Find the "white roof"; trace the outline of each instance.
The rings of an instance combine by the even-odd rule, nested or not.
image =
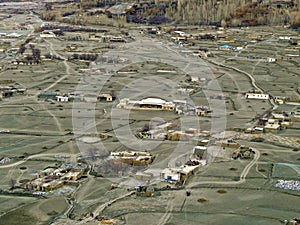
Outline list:
[[[207,147],[203,146],[195,146],[194,149],[197,150],[195,149],[200,150],[207,150]]]
[[[159,125],[154,128],[156,129],[163,129],[173,125],[172,123],[168,122],[166,123],[164,123]]]
[[[156,105],[156,104],[158,105],[167,103],[166,102],[166,101],[162,99],[156,98],[147,98],[142,100],[138,103],[143,104],[151,104]]]
[[[70,178],[73,176],[77,176],[82,172],[78,171],[73,171],[75,172],[70,172],[64,175],[66,176],[63,177]]]
[[[263,128],[261,127],[255,127],[254,130],[263,131]]]
[[[136,157],[136,160],[139,161],[146,160],[150,160],[151,158],[151,156],[140,156]]]
[[[200,167],[200,165],[191,166],[185,165],[181,165],[183,166],[172,168],[165,168],[161,173],[175,174],[180,173],[187,174],[191,172]]]
[[[185,34],[185,32],[176,30],[177,31],[173,31],[174,33],[181,34]]]
[[[191,166],[185,165],[183,166],[181,166],[181,171],[179,172],[186,174],[190,173],[191,172],[200,167],[200,165]]]
[[[5,35],[8,37],[19,37],[23,35],[21,34],[19,34],[14,32],[9,34]]]
[[[278,124],[266,124],[264,128],[267,129],[279,129],[280,127],[280,125]]]

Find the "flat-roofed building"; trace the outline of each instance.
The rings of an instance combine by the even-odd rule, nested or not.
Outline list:
[[[257,93],[246,93],[245,97],[247,98],[245,99],[251,99],[264,100],[268,100],[269,98],[269,94]]]

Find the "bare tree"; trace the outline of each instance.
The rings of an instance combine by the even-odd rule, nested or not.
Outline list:
[[[12,179],[10,181],[10,189],[13,190],[14,189],[16,184],[16,180]]]
[[[20,44],[19,50],[19,54],[23,55],[22,54],[25,52],[26,48],[26,47],[23,43],[21,46]]]

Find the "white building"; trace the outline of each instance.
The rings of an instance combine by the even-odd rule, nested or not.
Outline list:
[[[234,47],[234,51],[242,51],[243,49],[244,48],[240,46],[235,48]]]
[[[67,96],[56,96],[57,100],[57,102],[68,102],[69,101],[69,97]]]
[[[172,182],[176,182],[183,181],[189,176],[194,173],[199,169],[201,165],[199,165],[201,164],[193,166],[183,165],[179,167],[173,168],[165,168],[165,169],[161,171],[161,179],[167,181]]]
[[[185,32],[181,31],[173,31],[174,34],[181,36],[185,36],[187,34]]]
[[[18,38],[22,36],[22,34],[20,34],[13,32],[14,33],[10,33],[5,36],[8,38]]]
[[[268,59],[267,57],[267,62],[276,62],[276,58],[273,58],[269,57]]]
[[[168,168],[164,169],[161,173],[161,178],[164,180],[174,181],[176,182],[180,181],[180,174],[179,172],[175,170],[170,168]]]
[[[269,98],[269,94],[257,93],[246,93],[245,97],[247,98],[245,99],[253,99],[264,100],[268,100]]]
[[[267,123],[264,127],[265,132],[276,132],[280,129],[280,125],[277,123],[273,124],[271,123]]]
[[[57,36],[51,31],[43,31],[40,35],[41,38],[54,38]]]
[[[268,119],[268,120],[265,126],[264,127],[264,131],[267,132],[276,132],[280,129],[280,125],[278,120],[276,119]]]
[[[279,40],[283,40],[288,41],[292,39],[290,36],[281,36],[280,35]]]

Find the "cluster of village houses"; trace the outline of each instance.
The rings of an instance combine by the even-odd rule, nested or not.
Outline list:
[[[184,185],[186,181],[190,176],[195,174],[201,167],[206,165],[207,163],[207,147],[206,147],[209,142],[205,141],[200,143],[199,144],[199,145],[194,147],[192,157],[182,165],[177,167],[168,167],[162,170],[160,174],[160,177],[162,181],[166,181],[171,184],[178,185]]]
[[[293,122],[300,122],[300,112],[298,111],[286,112],[274,112],[268,111],[265,116],[259,119],[259,126],[253,127],[255,128],[250,128],[246,129],[245,133],[252,133],[273,132],[275,133],[282,129],[290,128],[291,127]],[[246,99],[261,100],[268,100],[271,98],[269,94],[262,93],[261,91],[257,90],[253,90],[253,91],[246,93],[245,96]],[[282,104],[288,104],[295,105],[299,104],[300,100],[299,98],[285,97],[274,97],[274,102],[279,105]]]
[[[0,35],[1,40],[0,41],[0,52],[5,53],[10,56],[19,56],[11,61],[11,65],[7,65],[4,67],[0,67],[0,71],[6,69],[16,69],[18,65],[30,65],[39,64],[40,62],[53,60],[53,56],[48,54],[44,55],[40,55],[38,60],[26,58],[26,56],[31,55],[27,52],[23,52],[25,53],[20,54],[20,44],[14,45],[16,46],[11,47],[11,43],[15,40],[23,36],[22,34],[16,33],[5,33],[1,32]],[[126,38],[122,36],[106,35],[95,33],[89,33],[87,40],[92,41],[109,42],[113,43],[118,42],[127,42]],[[58,37],[57,33],[61,33],[64,32],[60,29],[53,29],[49,30],[43,30],[39,35],[40,39],[54,38]],[[71,46],[67,46],[64,50],[69,52],[72,51],[77,51],[77,44],[72,44]],[[27,44],[36,44],[31,42]],[[36,37],[32,36],[32,40]]]
[[[179,100],[167,101],[163,99],[159,98],[147,98],[140,100],[131,100],[127,98],[122,98],[124,99],[120,99],[120,103],[116,107],[120,109],[141,110],[155,110],[174,111],[179,114],[197,115],[200,116],[210,115],[212,113],[212,109],[211,111],[208,106],[189,106],[186,101],[182,100]]]
[[[83,94],[69,93],[62,94],[58,92],[54,91],[43,91],[39,93],[38,98],[39,100],[43,100],[53,102],[55,101],[60,102],[73,102],[73,101],[77,102],[82,101],[86,101],[86,98],[88,98],[88,96],[84,96]],[[117,98],[112,94],[104,93],[106,94],[100,94],[94,99],[97,99],[97,101],[104,102],[111,102],[115,100]]]
[[[39,100],[52,101],[62,102],[77,101],[83,101],[83,97],[82,95],[70,94],[72,93],[61,94],[57,92],[53,91],[44,91],[40,92],[38,96],[37,96]]]
[[[169,32],[170,40],[176,43],[180,46],[188,46],[192,44],[194,40],[204,40],[218,41],[221,43],[225,43],[218,46],[217,50],[222,51],[232,51],[237,52],[241,51],[247,47],[248,43],[253,43],[264,40],[264,35],[270,35],[270,33],[261,33],[263,34],[255,33],[250,34],[243,38],[234,38],[229,36],[226,32],[224,28],[220,27],[215,32],[209,33],[190,34],[180,30],[174,30]],[[279,36],[278,39],[279,42],[288,42],[292,45],[300,46],[300,41],[299,37],[283,36]],[[204,58],[210,57],[215,54],[207,49],[201,50],[191,52],[192,55],[197,57]],[[161,35],[167,35],[167,32],[163,32],[161,28],[151,27],[152,28],[147,28],[141,31],[142,33],[146,32],[150,34]],[[271,63],[282,61],[284,57],[282,56],[272,56],[264,58],[266,62]],[[300,55],[286,54],[285,57],[288,58],[294,57]],[[251,58],[251,56],[248,57]]]
[[[166,168],[161,171],[161,179],[174,184],[183,184],[186,179],[197,171],[201,166],[206,164],[205,158],[203,153],[208,149],[205,146],[209,143],[204,141],[203,144],[195,147],[194,152],[202,152],[201,154],[195,154],[198,156],[194,159],[189,161],[185,164],[181,166],[172,168]],[[140,138],[162,140],[166,140],[166,139],[174,141],[183,140],[187,140],[191,138],[197,138],[201,136],[210,136],[209,132],[199,130],[190,128],[184,131],[178,131],[172,130],[173,124],[171,123],[163,123],[142,131],[138,134]],[[292,122],[300,121],[300,113],[296,112],[288,114],[284,113],[269,113],[268,118],[260,118],[260,126],[252,128],[246,129],[246,133],[276,132],[281,129],[290,127]],[[176,104],[176,101],[168,102],[162,99],[152,98],[147,98],[140,101],[134,101],[127,99],[121,99],[117,107],[121,109],[153,110],[159,110],[174,111],[178,112],[184,104]],[[235,148],[232,154],[232,159],[249,159],[254,157],[255,152],[250,147],[241,145],[231,140],[227,140],[226,142],[217,142],[216,146]],[[265,94],[260,91],[255,90],[245,94],[245,99],[264,100],[269,100],[269,94]],[[205,106],[198,107],[201,111],[210,112],[209,108]],[[200,113],[195,113],[198,115],[203,115]]]
[[[68,163],[57,169],[49,168],[40,173],[39,177],[24,184],[24,188],[28,190],[43,191],[51,191],[66,184],[73,184],[82,177],[87,165],[72,164]],[[126,98],[121,100],[116,108],[125,109],[148,110],[157,110],[174,111],[179,114],[195,115],[202,116],[210,115],[211,111],[208,106],[201,106],[187,107],[187,102],[180,100],[167,101],[159,98],[147,98],[137,101]],[[185,182],[188,177],[196,172],[201,166],[206,165],[206,155],[208,141],[204,141],[194,148],[194,159],[188,160],[185,164],[178,167],[166,168],[161,171],[161,179],[170,183],[181,184]],[[210,136],[210,132],[191,128],[184,131],[180,131],[172,130],[173,124],[169,123],[164,123],[139,134],[142,138],[163,140],[167,139],[172,141],[185,140],[202,136]],[[276,113],[272,113],[269,118],[262,118],[258,127],[246,129],[246,132],[254,133],[268,131],[277,131],[283,128],[290,127],[292,122],[300,122],[300,112],[295,112],[292,114]],[[109,159],[123,163],[136,166],[145,166],[150,165],[154,159],[150,152],[127,151],[121,151],[119,152],[111,152]],[[207,34],[191,35],[181,31],[176,31],[171,32],[171,40],[182,46],[187,45],[190,40],[201,39],[207,39],[223,41],[229,43],[234,41],[229,38],[221,28],[214,34]],[[62,94],[56,92],[42,91],[37,98],[41,99],[48,99],[59,102],[84,101],[84,96],[70,93]],[[226,143],[217,143],[218,146],[238,148],[232,153],[232,158],[252,158],[255,153],[251,148],[239,145],[234,142],[227,141]],[[121,36],[114,36],[91,33],[87,39],[92,40],[106,42],[126,42],[127,40]],[[27,90],[10,87],[0,87],[0,98],[11,96],[15,94],[24,94]],[[268,100],[270,96],[259,91],[254,91],[245,94],[246,99]],[[246,48],[246,44],[234,47],[229,44],[219,45],[218,50],[225,51],[240,51]],[[117,98],[114,95],[108,94],[100,94],[96,97],[98,101],[111,102]],[[45,30],[40,33],[40,38],[56,38],[56,30]],[[205,58],[211,56],[212,52],[200,50],[192,53],[195,56]],[[291,98],[279,97],[274,99],[277,104],[282,104],[286,102],[292,101]],[[17,38],[22,35],[15,33],[8,34],[4,33],[0,33],[0,37],[11,38]],[[160,28],[148,28],[146,32],[159,35],[163,33]],[[262,35],[248,35],[249,41],[258,41],[262,39]],[[66,51],[76,51],[78,46],[72,45],[65,48]],[[190,94],[194,89],[182,89],[177,91]],[[275,62],[282,59],[269,57],[266,62]],[[8,158],[2,158],[0,163],[8,163]],[[291,40],[287,37],[279,37],[280,41]],[[201,80],[197,77],[195,82],[201,82],[206,80]],[[20,61],[14,61],[15,64],[20,64]],[[0,52],[5,50],[0,48]]]
[[[231,157],[234,159],[248,159],[253,158],[253,157],[255,153],[252,149],[252,148],[248,146],[242,145],[232,139],[228,139],[228,140],[221,141],[217,141],[214,145],[219,146],[223,148],[223,149],[228,148],[235,149],[232,153]]]
[[[209,141],[204,141],[194,148],[194,159],[188,160],[185,164],[178,167],[166,168],[162,170],[160,174],[161,180],[166,181],[172,184],[180,185],[184,183],[188,177],[198,171],[201,166],[206,165],[206,152]],[[185,140],[192,138],[197,138],[201,136],[210,136],[209,132],[191,128],[184,131],[178,131],[172,130],[174,124],[170,123],[163,123],[139,133],[140,138],[164,140],[167,139],[172,141]],[[180,100],[169,102],[159,98],[146,98],[139,101],[134,101],[127,99],[121,99],[117,107],[121,109],[152,110],[156,110],[175,111],[184,110],[186,102]],[[277,131],[283,128],[287,128],[291,126],[291,122],[296,122],[300,121],[300,112],[288,113],[270,113],[268,118],[260,118],[260,126],[248,129],[244,132],[255,133],[273,131]],[[149,152],[127,151],[121,151],[117,152],[111,152],[109,159],[122,163],[137,166],[148,166],[153,162],[154,158]],[[56,181],[46,182],[48,177],[37,179],[28,183],[26,187],[36,190],[51,190],[64,184],[68,180],[77,180],[83,174],[80,172],[71,172],[70,174],[57,177]],[[250,147],[242,146],[235,142],[228,140],[225,142],[216,142],[217,146],[234,148],[236,149],[232,154],[232,159],[246,159],[253,158],[255,153]],[[248,99],[269,100],[270,96],[259,91],[253,91],[246,93],[245,97]],[[116,98],[110,94],[99,94],[97,98],[98,101],[112,102]],[[196,115],[204,115],[211,112],[207,106],[194,107]],[[59,101],[70,101],[65,97],[70,97],[69,95],[61,96],[56,93],[52,93],[52,97]],[[136,174],[136,177],[143,179],[145,176],[149,179],[149,175],[141,174]],[[49,97],[47,92],[46,97]]]
[[[259,126],[256,127],[252,130],[249,132],[263,132],[261,131],[268,132],[275,132],[275,133],[282,129],[290,128],[294,122],[300,122],[300,112],[298,111],[294,111],[292,112],[274,112],[270,113],[268,117],[264,117],[259,120]]]
[[[187,161],[184,165],[177,167],[167,168],[163,169],[160,173],[160,177],[162,181],[166,181],[170,183],[178,185],[179,184],[183,184],[186,179],[191,175],[198,171],[201,166],[206,165],[205,155],[207,148],[203,146],[196,146],[193,152],[194,158]],[[109,160],[114,160],[114,161],[126,164],[133,166],[146,166],[150,165],[153,161],[155,157],[149,152],[145,151],[131,151],[127,150],[125,151],[115,151],[110,153]],[[146,180],[151,179],[152,175],[142,172],[137,172],[135,177],[140,180]]]
[[[221,28],[213,34],[211,33],[202,33],[194,35],[185,32],[180,30],[174,30],[170,32],[169,33],[170,39],[171,41],[176,43],[180,46],[184,47],[188,46],[195,40],[199,40],[204,39],[213,41],[214,40],[228,42],[233,42],[233,40],[227,37],[224,32],[223,28]],[[192,55],[196,57],[205,58],[213,56],[213,55],[214,54],[206,49],[200,50],[202,49],[195,51],[192,52]],[[218,50],[225,51],[240,51],[247,46],[240,46],[234,47],[228,44],[218,46]],[[161,35],[163,34],[166,35],[168,34],[159,28],[153,27],[149,28],[149,27],[145,29],[140,32],[142,33],[146,32],[150,34]]]
[[[109,159],[110,159],[123,163],[135,166],[146,166],[150,164],[151,164],[154,159],[154,156],[150,155],[152,154],[146,151],[145,152],[139,151],[120,151],[118,152],[111,152]]]
[[[52,191],[66,184],[76,184],[76,180],[77,182],[83,175],[88,165],[80,163],[76,164],[72,163],[66,163],[61,166],[61,167],[56,169],[52,168],[48,168],[44,170],[39,173],[37,178],[26,183],[23,186],[24,189],[32,191],[41,191],[45,192]]]
[[[88,40],[94,41],[109,42],[127,42],[126,38],[125,38],[122,36],[106,35],[95,33],[89,33],[87,41]],[[51,30],[44,30],[40,33],[40,37],[43,38],[55,38],[57,37],[56,33],[59,31],[60,32],[62,31],[59,29],[55,29]]]
[[[205,146],[195,146],[191,158],[181,165],[172,167],[169,166],[165,168],[160,171],[160,180],[164,182],[167,182],[172,185],[176,186],[180,186],[184,185],[188,178],[193,175],[203,166],[207,164],[206,156],[207,152],[207,147]],[[135,174],[135,178],[141,181],[149,181],[152,177],[153,179],[153,175],[152,173],[148,173],[146,169],[145,173],[140,171]],[[207,142],[204,143],[207,144]]]
[[[172,184],[183,184],[189,176],[198,171],[201,166],[206,165],[206,161],[205,156],[207,148],[204,146],[208,145],[209,141],[204,141],[194,148],[194,159],[188,160],[185,164],[178,167],[166,168],[162,170],[160,175],[161,179]],[[189,128],[184,131],[177,131],[172,129],[174,125],[171,123],[165,122],[167,123],[160,124],[145,131],[142,131],[137,135],[141,138],[147,139],[164,140],[168,139],[173,141],[186,140],[193,138],[197,138],[204,135],[206,137],[211,135],[209,131],[201,131],[198,129]],[[169,102],[159,98],[147,98],[140,101],[134,101],[127,99],[121,99],[119,105],[118,103],[117,108],[124,109],[149,110],[157,110],[176,111],[183,110],[186,103],[185,101],[177,100]],[[136,152],[128,151],[126,152],[111,152],[111,158],[131,165],[135,164],[140,165],[146,165],[152,162],[153,158],[149,152]],[[194,111],[193,115],[205,115],[211,112],[207,106],[194,107]],[[136,175],[137,178],[142,179],[149,179],[151,175],[141,173]],[[144,161],[137,160],[141,158]]]
[[[127,42],[127,41],[124,37],[120,36],[107,35],[103,35],[95,33],[90,33],[89,36],[89,40],[94,40],[104,42]]]
[[[300,112],[296,111],[295,112],[291,112],[287,113],[288,112],[283,112],[277,113],[279,112],[269,113],[271,114],[267,116],[269,117],[263,117],[259,119],[259,125],[252,128],[247,128],[244,133],[260,134],[258,133],[269,132],[276,133],[281,130],[284,129],[290,128],[294,122],[300,122]]]
[[[14,32],[12,33],[7,33],[1,32],[0,35],[0,53],[4,53],[5,52],[10,53],[11,50],[13,53],[17,53],[19,49],[17,46],[11,48],[11,42],[13,42],[13,40],[17,39],[23,36],[22,34]]]
[[[65,185],[77,185],[80,179],[84,174],[87,168],[87,165],[82,163],[76,163],[68,162],[63,164],[58,168],[47,168],[37,174],[37,178],[27,182],[22,186],[25,190],[44,193],[57,189]],[[151,164],[155,157],[150,153],[146,151],[145,152],[139,151],[133,151],[125,150],[123,151],[113,151],[107,159],[112,160],[116,162],[127,164],[131,166],[147,166]],[[69,157],[68,155],[56,155],[55,158],[64,158]],[[6,163],[7,159],[3,158],[3,163]]]
[[[78,180],[83,176],[87,167],[86,165],[81,163],[77,164],[72,163],[65,163],[59,168],[47,168],[39,172],[36,178],[30,181],[26,182],[23,186],[24,189],[29,191],[42,192],[40,193],[50,192],[61,187],[65,185],[74,185],[78,184]],[[207,148],[204,146],[196,146],[193,152],[194,158],[187,161],[185,164],[178,167],[167,168],[163,169],[160,173],[160,177],[162,181],[166,181],[172,184],[177,185],[181,185],[192,175],[199,170],[200,167],[206,165],[206,152]],[[150,153],[146,151],[135,151],[125,150],[123,151],[114,151],[110,153],[108,160],[112,160],[116,162],[127,164],[131,166],[146,166],[150,165],[153,161],[155,157]],[[139,179],[144,179],[146,174],[139,174],[139,172],[135,175]],[[150,177],[146,176],[147,180]]]
[[[299,97],[295,97],[279,96],[273,96],[275,97],[268,95],[270,94],[263,93],[262,91],[258,90],[253,90],[251,91],[246,93],[245,96],[246,99],[251,99],[264,100],[268,100],[272,98],[270,97],[274,98],[274,102],[279,105],[284,104],[292,104],[290,105],[297,103],[295,104],[300,103],[300,99]]]
[[[246,159],[253,158],[255,153],[250,147],[242,145],[243,146],[241,146],[232,153],[232,158],[234,159],[238,159],[238,158],[242,159]]]
[[[291,105],[296,103],[296,104],[298,103],[299,105],[300,101],[300,98],[298,97],[293,97],[279,96],[275,96],[275,103],[279,105],[284,104],[291,104]]]
[[[150,127],[149,130],[145,130],[138,133],[138,136],[143,139],[162,140],[169,140],[174,141],[185,140],[194,139],[200,137],[205,137],[210,136],[211,133],[208,131],[202,131],[198,129],[192,128],[187,129],[183,131],[181,131],[173,130],[174,124],[170,123],[171,122],[166,122],[153,127]]]

